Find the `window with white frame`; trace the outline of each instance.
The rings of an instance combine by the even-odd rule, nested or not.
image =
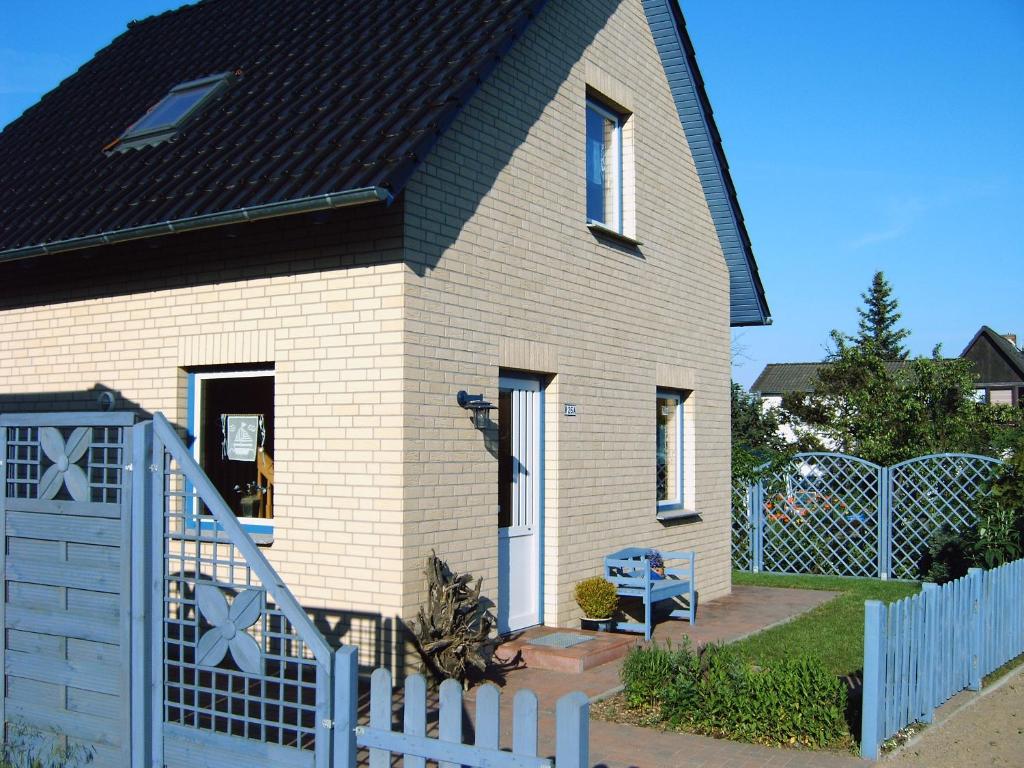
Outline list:
[[[588,223],[596,224],[619,233],[623,234],[623,150],[622,131],[623,117],[607,106],[589,97],[586,104],[586,199]]]
[[[270,543],[273,532],[273,464],[275,427],[274,410],[275,373],[272,364],[265,364],[193,371],[189,373],[188,422],[193,441],[193,455],[223,499],[258,543]],[[197,499],[194,513],[203,528],[212,530],[217,528],[204,504]]]
[[[683,455],[683,395],[677,392],[658,390],[656,398],[656,494],[658,511],[681,508],[683,504],[683,472],[684,466]]]

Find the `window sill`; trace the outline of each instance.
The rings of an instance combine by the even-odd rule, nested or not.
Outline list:
[[[595,221],[588,221],[587,226],[594,235],[600,237],[606,237],[634,247],[639,247],[643,244],[639,240],[619,232],[600,223]]]
[[[681,520],[694,520],[700,518],[700,513],[694,510],[687,509],[680,505],[672,505],[658,508],[656,519],[661,522],[669,522]]]
[[[274,544],[274,527],[271,521],[263,520],[259,523],[250,523],[244,522],[255,518],[237,518],[246,532],[256,545],[267,546]],[[217,524],[213,517],[204,515],[199,518],[201,532],[204,537],[208,537],[213,534],[217,541],[230,542],[228,534]]]

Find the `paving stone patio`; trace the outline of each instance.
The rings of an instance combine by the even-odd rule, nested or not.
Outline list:
[[[604,768],[689,768],[718,766],[733,768],[861,768],[870,764],[852,756],[832,753],[768,748],[687,734],[663,732],[629,725],[591,720],[591,765]],[[792,619],[835,597],[836,593],[819,591],[743,586],[735,586],[731,595],[699,605],[696,627],[679,620],[664,620],[656,626],[653,641],[678,643],[687,635],[696,646],[711,642],[728,642]],[[503,744],[511,741],[511,697],[520,688],[530,688],[538,694],[541,713],[540,737],[542,754],[554,755],[554,710],[557,699],[570,691],[579,690],[596,700],[620,689],[619,660],[576,673],[534,669],[523,667],[506,671],[496,682],[502,687],[503,713]],[[474,691],[467,693],[467,709],[472,710]]]

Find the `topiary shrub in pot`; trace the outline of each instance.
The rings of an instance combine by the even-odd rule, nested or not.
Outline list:
[[[615,586],[610,582],[599,576],[595,576],[581,581],[576,585],[574,595],[577,603],[586,616],[580,621],[583,629],[595,629],[601,631],[610,631],[613,626],[612,617],[618,606],[618,598]]]

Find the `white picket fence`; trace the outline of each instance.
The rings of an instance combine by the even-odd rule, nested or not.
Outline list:
[[[961,690],[979,690],[984,676],[1024,652],[1024,560],[1018,560],[992,570],[971,569],[966,576],[943,585],[925,584],[921,593],[887,605],[875,600],[865,602],[865,644],[861,756],[876,760],[882,741],[913,722],[931,722],[935,709]]]

